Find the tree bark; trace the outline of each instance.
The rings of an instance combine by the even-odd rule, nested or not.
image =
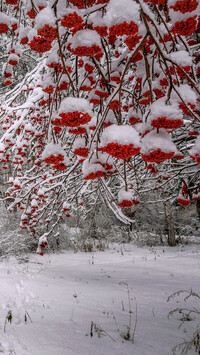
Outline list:
[[[168,237],[168,245],[171,246],[175,246],[176,244],[175,235],[174,224],[172,214],[171,205],[170,201],[166,201],[164,204],[165,208],[165,214],[167,223]]]

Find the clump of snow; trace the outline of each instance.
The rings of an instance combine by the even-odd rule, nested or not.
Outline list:
[[[86,143],[85,138],[77,137],[75,141],[74,142],[72,151],[73,150],[80,148],[86,147]]]
[[[56,18],[53,11],[50,6],[47,6],[47,7],[41,10],[37,15],[35,19],[35,24],[37,29],[41,29],[42,28],[46,25],[48,25],[54,27],[56,23]]]
[[[104,129],[101,139],[101,146],[106,146],[107,144],[112,142],[117,143],[124,145],[126,145],[133,144],[134,146],[139,148],[141,144],[140,145],[140,140],[138,132],[132,127],[128,125],[120,125],[112,124],[112,125]]]
[[[25,131],[29,131],[34,132],[35,130],[35,128],[30,122],[26,124],[25,125],[24,127]]]
[[[31,27],[29,26],[25,26],[27,27],[20,26],[19,33],[19,40],[20,42],[22,38],[28,37],[28,34],[31,29]]]
[[[70,204],[68,202],[64,201],[63,206],[63,210],[67,211],[70,210]]]
[[[112,110],[109,110],[107,116],[106,114],[106,119],[105,117],[104,123],[112,123],[112,124],[116,123],[116,116],[115,118],[114,114]]]
[[[85,30],[81,30],[76,32],[76,34],[72,37],[71,42],[71,46],[74,50],[75,49],[78,47],[90,47],[94,45],[98,45],[100,48],[101,46],[100,36],[96,33],[98,32],[91,30],[87,29]]]
[[[35,36],[36,38],[37,36],[37,30],[34,28],[32,28],[28,33],[27,35],[28,37],[29,42],[31,42]]]
[[[92,163],[88,160],[90,159],[85,159],[82,166],[83,177],[85,177],[92,173],[96,174],[96,173],[100,171],[105,173],[105,169],[104,168],[101,164],[98,163],[94,164],[96,163]]]
[[[13,65],[12,64],[12,62],[17,62],[18,64],[19,60],[19,56],[17,54],[13,53],[11,53],[8,58],[8,62],[11,62],[9,64]]]
[[[173,101],[172,100],[172,104],[168,105],[165,102],[165,98],[162,98],[157,100],[152,104],[150,106],[151,115],[152,119],[154,119],[160,117],[167,117],[167,119],[169,119],[174,120],[174,119],[178,120],[178,119],[182,120],[183,118],[183,114],[179,107],[177,102]]]
[[[21,180],[20,182],[19,178],[16,177],[13,182],[14,186],[19,186],[20,188],[21,184]]]
[[[58,156],[60,154],[64,156],[65,157],[66,155],[64,150],[61,146],[60,144],[48,143],[45,148],[43,152],[42,153],[42,160],[46,159],[47,158],[52,155],[54,156]]]
[[[139,10],[140,10],[139,6],[135,1],[129,0],[123,0],[123,3],[118,0],[110,0],[106,8],[106,13],[104,17],[104,20],[107,26],[109,27],[120,24],[126,21],[128,23],[132,22],[139,23],[140,21],[140,14]]]
[[[183,84],[176,88],[178,92],[182,98],[186,103],[190,103],[196,106],[197,96],[194,90],[187,84]],[[180,103],[180,99],[178,95],[173,91],[172,95],[172,99],[175,99],[179,101]]]
[[[8,27],[10,23],[10,18],[5,14],[6,13],[0,12],[0,24],[6,24]]]
[[[5,147],[4,143],[1,142],[0,145],[0,153],[3,153],[5,149]]]
[[[36,199],[33,199],[31,202],[31,207],[34,208],[38,207],[38,203]]]
[[[98,152],[98,156],[95,155],[97,154],[93,154],[93,155],[91,159],[91,163],[100,163],[104,165],[106,164],[111,165],[113,165],[113,157],[107,153],[105,152]]]
[[[53,63],[61,63],[60,57],[59,57],[56,46],[55,47],[54,49],[53,47],[53,51],[52,49],[47,59],[46,60],[46,65],[49,65]]]
[[[174,52],[168,55],[168,57],[176,63],[183,66],[191,66],[192,64],[192,58],[190,54],[187,51],[183,50],[179,50],[181,51]]]
[[[171,140],[171,135],[164,129],[159,129],[159,133],[158,134],[156,129],[155,129],[144,136],[141,141],[142,148],[141,149],[141,153],[145,155],[149,155],[149,153],[158,149],[162,149],[161,150],[166,153],[174,152],[178,151],[175,145]]]
[[[46,190],[44,189],[46,188],[39,188],[38,192],[38,196],[44,196]]]
[[[132,191],[128,190],[127,192],[125,189],[126,188],[121,188],[118,193],[118,203],[122,203],[123,200],[132,201],[133,197],[133,195]]]
[[[92,117],[92,113],[91,108],[89,102],[85,99],[81,98],[67,97],[62,102],[59,111],[59,113],[65,112],[64,113],[73,112],[80,111],[78,112],[86,113],[90,114]]]

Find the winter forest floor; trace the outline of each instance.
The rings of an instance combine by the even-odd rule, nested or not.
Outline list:
[[[16,355],[121,355],[165,355],[172,354],[172,349],[184,340],[188,340],[195,331],[200,319],[199,315],[193,316],[179,328],[183,316],[179,313],[167,318],[168,313],[177,307],[196,308],[200,310],[198,298],[190,297],[185,303],[182,297],[187,295],[183,293],[167,302],[168,296],[179,290],[196,291],[200,296],[200,245],[192,245],[171,247],[140,248],[132,244],[118,245],[114,244],[106,252],[84,253],[63,252],[65,253],[41,256],[33,254],[29,256],[29,262],[21,263],[13,257],[0,263],[0,302],[1,306],[0,315],[0,353]],[[6,318],[9,310],[12,314],[12,323]],[[126,340],[128,333],[130,327],[130,339]],[[196,354],[193,349],[187,354]],[[27,322],[23,322],[26,313]]]

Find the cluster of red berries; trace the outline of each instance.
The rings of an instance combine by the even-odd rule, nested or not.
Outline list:
[[[118,206],[121,207],[125,208],[130,207],[134,204],[133,203],[132,200],[123,200],[122,202],[118,203]]]
[[[86,128],[84,127],[79,126],[78,128],[74,129],[69,129],[69,131],[68,132],[72,134],[79,135],[85,134],[86,132]]]
[[[17,5],[18,1],[19,0],[7,0],[5,1],[7,5]]]
[[[50,50],[51,48],[51,41],[48,40],[43,37],[39,36],[38,37],[34,37],[32,41],[29,44],[30,48],[35,51],[39,53],[44,53]]]
[[[60,154],[59,154],[56,156],[55,157],[52,153],[50,156],[44,159],[44,161],[48,164],[57,164],[63,161],[64,161],[64,156]]]
[[[127,159],[135,155],[139,154],[140,150],[140,148],[134,147],[133,144],[125,145],[124,145],[117,143],[111,142],[113,143],[109,143],[104,147],[100,148],[99,150],[103,151],[117,158],[118,159]]]
[[[100,102],[100,100],[96,98],[91,98],[90,101],[90,103],[94,105],[98,105]]]
[[[69,46],[70,51],[72,51],[74,55],[79,56],[83,56],[94,57],[96,54],[101,53],[101,49],[98,45],[94,44],[91,47],[87,46],[79,46],[74,49]]]
[[[199,134],[199,132],[194,130],[189,132],[188,131],[188,136],[198,136]]]
[[[0,23],[0,34],[4,33],[8,33],[7,32],[9,28],[8,25],[4,23]]]
[[[138,51],[131,60],[131,63],[135,63],[143,59],[143,58],[142,54]]]
[[[191,201],[190,200],[189,198],[185,198],[184,196],[181,197],[180,195],[177,199],[177,202],[183,206],[185,206],[189,205]]]
[[[45,26],[37,31],[38,35],[46,39],[47,40],[52,41],[56,39],[57,37],[57,29],[54,27],[50,26],[47,24],[45,24]]]
[[[113,25],[113,26],[109,28],[109,34],[112,35],[118,36],[129,35],[133,35],[137,33],[138,31],[138,25],[136,24],[132,21],[129,23],[127,23],[126,21],[120,24]]]
[[[103,171],[100,170],[94,173],[95,172],[92,172],[90,173],[83,178],[86,180],[91,180],[95,179],[99,177],[104,177],[104,175],[105,175]]]
[[[149,155],[142,154],[142,159],[147,162],[154,162],[158,164],[168,159],[170,159],[174,156],[174,152],[167,153],[163,152],[160,148],[156,150],[151,152]]]
[[[191,114],[187,107],[188,106],[193,110],[195,107],[196,106],[190,103],[187,103],[187,106],[182,102],[179,103],[179,108],[188,116],[192,115]]]
[[[28,44],[28,40],[29,41],[27,36],[26,36],[22,38],[21,39],[20,44],[24,45]]]
[[[69,86],[69,83],[65,81],[63,81],[57,88],[58,93],[60,91],[62,91],[67,90]]]
[[[171,31],[178,34],[178,35],[182,35],[187,37],[191,35],[196,31],[197,27],[197,16],[192,16],[194,17],[189,17],[188,19],[180,21],[181,22],[176,22]]]
[[[143,121],[138,117],[131,116],[129,119],[129,123],[132,125],[134,125],[138,123],[141,123]]]
[[[50,94],[52,94],[54,90],[54,88],[50,85],[47,87],[42,89],[45,93]]]
[[[107,26],[95,26],[94,29],[101,37],[106,37],[108,34],[108,30]]]
[[[81,148],[76,148],[73,152],[74,154],[82,157],[87,157],[88,155],[89,149],[85,147],[79,147]]]
[[[80,9],[84,9],[86,7],[90,7],[95,4],[97,5],[101,4],[105,4],[109,2],[109,0],[69,0],[69,4],[70,3],[79,8]]]
[[[155,92],[153,93],[155,93],[157,98],[160,98],[164,96],[166,94],[160,89],[156,88],[152,90]]]
[[[95,69],[93,65],[91,65],[88,63],[85,64],[85,69],[88,73],[92,73],[94,70]]]
[[[195,154],[195,156],[190,155],[192,156],[190,156],[192,159],[197,161],[197,164],[200,164],[200,155],[199,154]]]
[[[12,84],[12,81],[9,79],[8,79],[4,81],[4,86],[8,86]]]
[[[95,95],[96,95],[102,98],[107,98],[109,96],[108,92],[104,91],[97,90],[95,91]]]
[[[53,165],[53,168],[59,171],[63,171],[67,169],[67,167],[63,162],[59,162],[59,163]]]
[[[130,50],[131,50],[135,47],[138,42],[139,44],[139,42],[142,37],[143,36],[141,36],[137,34],[133,35],[135,36],[129,36],[125,39],[124,43],[125,42],[129,49]]]
[[[83,24],[83,20],[81,16],[80,16],[75,12],[71,13],[70,13],[61,20],[61,24],[63,27],[72,28],[81,26]]]
[[[176,11],[180,12],[184,14],[188,12],[192,12],[197,8],[198,4],[199,3],[195,0],[185,0],[181,1],[177,1],[175,5],[169,7],[171,8],[175,11]]]
[[[119,100],[113,100],[109,105],[108,107],[112,110],[118,110],[119,108]]]
[[[162,5],[164,6],[166,4],[167,0],[144,0],[144,2],[149,2],[153,5],[159,5],[157,6]]]
[[[36,10],[33,8],[31,10],[27,12],[27,16],[28,14],[29,18],[34,19],[35,19],[35,18],[37,14]]]
[[[80,88],[80,90],[85,91],[91,91],[92,89],[91,85],[90,87],[89,87],[85,85],[82,85]]]
[[[60,121],[62,126],[75,127],[79,126],[80,125],[86,124],[86,123],[90,122],[91,118],[91,116],[87,113],[83,114],[82,112],[76,111],[75,112],[61,113],[58,115],[62,118],[61,119]]]
[[[156,119],[152,120],[151,125],[156,128],[157,128],[174,129],[179,127],[183,125],[183,120],[179,119],[168,119],[165,117],[159,117]]]
[[[49,68],[54,69],[58,72],[56,73],[61,73],[63,69],[62,65],[61,64],[56,62],[51,62],[53,63],[48,63],[47,65]]]

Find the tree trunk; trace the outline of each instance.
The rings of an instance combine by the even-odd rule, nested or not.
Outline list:
[[[175,235],[174,224],[172,214],[171,205],[170,201],[166,201],[164,204],[165,208],[165,214],[167,223],[168,237],[168,245],[171,246],[175,246],[176,244]]]

